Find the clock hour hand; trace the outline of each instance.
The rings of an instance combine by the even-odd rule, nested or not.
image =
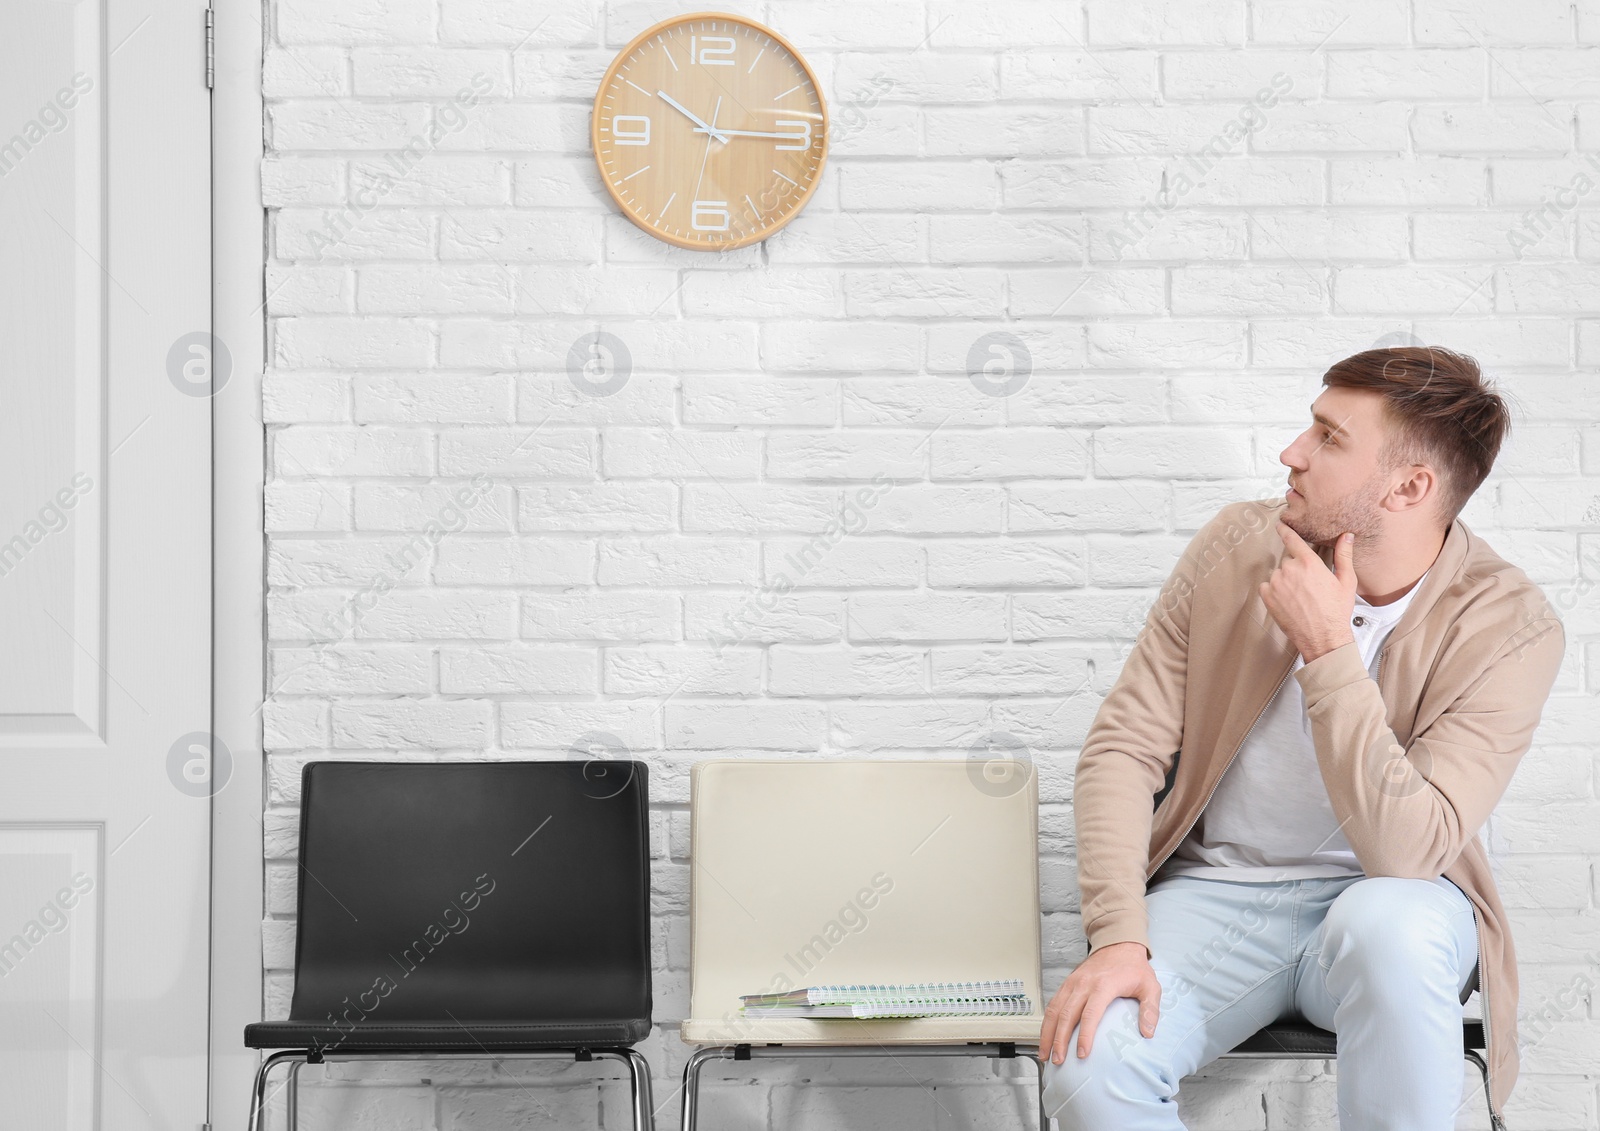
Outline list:
[[[658,89],[657,95],[665,101],[688,117],[697,127],[696,132],[707,133],[718,140],[726,142],[727,138],[724,132],[709,125],[675,100],[664,91]]]

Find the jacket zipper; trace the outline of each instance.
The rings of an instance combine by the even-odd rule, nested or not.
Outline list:
[[[1166,854],[1149,869],[1145,878],[1147,882],[1182,842],[1199,818],[1204,808],[1219,785],[1226,771],[1272,701],[1273,701],[1294,667],[1292,659],[1277,684],[1272,694],[1262,706],[1255,718],[1232,752],[1227,762],[1203,801],[1194,818],[1180,835]]]
[[[1488,999],[1487,980],[1483,977],[1484,967],[1483,958],[1484,954],[1482,924],[1477,908],[1472,907],[1479,949],[1478,976],[1478,991],[1480,998],[1486,1057],[1490,1067],[1489,1076],[1493,1077],[1495,1063],[1492,1053],[1493,1048],[1490,1024],[1490,1004]],[[1490,1082],[1486,1079],[1486,1097],[1493,1131],[1506,1131],[1504,1120],[1495,1108]],[[1383,666],[1386,659],[1388,643],[1387,639],[1380,650],[1376,680],[1381,695]]]

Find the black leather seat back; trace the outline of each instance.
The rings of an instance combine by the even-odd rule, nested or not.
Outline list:
[[[558,1021],[650,1017],[649,858],[646,767],[637,761],[599,761],[406,763],[316,762],[304,768],[301,816],[296,981],[290,1016],[295,1021],[381,1024],[400,1021]]]

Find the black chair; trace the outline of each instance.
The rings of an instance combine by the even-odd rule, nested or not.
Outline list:
[[[260,1129],[268,1075],[277,1064],[289,1064],[289,1127],[296,1127],[297,1076],[302,1065],[342,1059],[542,1058],[615,1059],[630,1068],[635,1131],[650,1131],[653,1119],[648,1063],[632,1046],[650,1033],[652,1011],[646,766],[635,761],[594,761],[409,763],[319,762],[305,766],[302,783],[295,983],[289,1020],[246,1026],[247,1047],[280,1050],[264,1060],[256,1078],[249,1127]]]

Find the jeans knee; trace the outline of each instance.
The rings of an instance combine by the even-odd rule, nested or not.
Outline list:
[[[1456,933],[1452,918],[1458,911],[1450,907],[1433,881],[1399,877],[1369,877],[1352,884],[1333,901],[1324,920],[1323,965],[1348,964],[1364,974],[1408,980],[1434,968],[1448,970],[1454,950]]]
[[[1159,1047],[1138,1031],[1138,1000],[1130,998],[1114,998],[1101,1017],[1088,1057],[1076,1056],[1079,1028],[1075,1027],[1066,1046],[1062,1065],[1046,1059],[1042,1064],[1045,1110],[1059,1121],[1061,1131],[1099,1131],[1114,1124],[1116,1114],[1126,1114],[1126,1102],[1162,1102],[1176,1094],[1176,1084],[1166,1066],[1160,1063]]]

